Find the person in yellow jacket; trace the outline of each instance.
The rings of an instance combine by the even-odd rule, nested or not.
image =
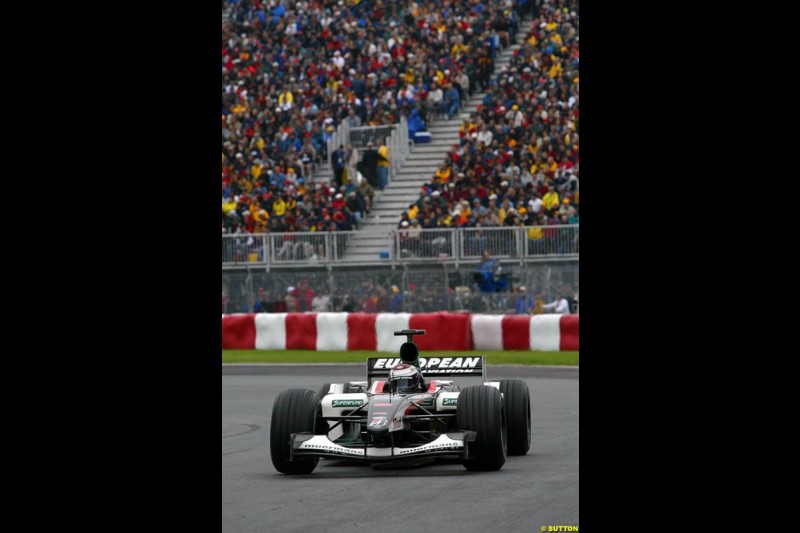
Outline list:
[[[414,220],[417,216],[419,210],[418,206],[414,203],[415,204],[410,204],[408,211],[408,214],[409,220]]]
[[[261,176],[263,168],[263,164],[260,159],[259,161],[258,158],[254,163],[251,168],[251,174],[254,179],[258,179]]]
[[[248,180],[243,177],[239,179],[239,185],[242,190],[245,194],[249,194],[251,193],[253,188],[253,184]]]
[[[451,170],[447,163],[443,162],[440,167],[435,174],[435,178],[438,184],[445,184],[450,180],[451,174]]]
[[[553,185],[548,186],[548,192],[543,196],[542,200],[543,206],[546,211],[550,211],[555,208],[556,210],[559,206],[559,197]]]
[[[451,51],[451,56],[456,57],[461,53],[467,53],[468,49],[469,48],[461,43],[461,42],[457,42],[452,46]]]
[[[464,119],[459,129],[459,134],[461,138],[468,140],[470,135],[470,130],[472,126],[468,119]]]
[[[528,253],[535,254],[543,252],[543,232],[540,226],[533,226],[527,228],[527,237],[529,241],[528,246]]]
[[[258,136],[257,137],[255,141],[255,145],[259,151],[263,151],[266,145],[265,141],[262,137]]]
[[[255,196],[251,199],[248,209],[251,213],[253,217],[254,221],[258,222],[257,221],[257,216],[258,212],[262,209],[259,202],[258,201]]]
[[[377,164],[377,172],[381,191],[388,185],[388,178],[390,161],[389,156],[389,150],[385,143],[382,143],[378,150],[379,157]]]
[[[543,314],[544,310],[543,306],[545,305],[543,297],[543,293],[539,293],[536,298],[534,303],[534,307],[533,314],[537,315],[539,314]]]
[[[549,72],[549,76],[552,80],[552,78],[561,77],[563,73],[563,68],[560,63],[556,60],[551,67]]]
[[[256,211],[252,211],[255,213],[253,217],[256,224],[255,229],[255,233],[263,233],[267,232],[267,226],[269,218],[269,215],[266,210],[260,208]]]
[[[527,233],[528,239],[532,241],[537,241],[543,239],[543,233],[541,227],[537,226],[533,226],[528,228]]]
[[[336,93],[338,91],[339,85],[342,83],[337,80],[338,79],[333,78],[329,79],[326,83],[326,88],[331,90],[332,93]]]
[[[273,203],[272,208],[272,214],[275,216],[281,217],[285,214],[286,210],[286,203],[282,197],[278,197]]]
[[[227,215],[231,212],[235,210],[237,204],[234,198],[228,197],[225,202],[225,199],[222,204],[222,212]]]
[[[451,214],[447,213],[446,212],[445,216],[439,218],[437,222],[437,226],[442,227],[448,227],[452,226],[453,222],[453,217]]]
[[[293,94],[288,90],[279,93],[279,105],[282,109],[287,110],[291,109],[293,105],[294,99]]]
[[[508,198],[504,198],[501,205],[500,209],[498,211],[498,217],[499,225],[503,227],[506,216],[511,208]]]

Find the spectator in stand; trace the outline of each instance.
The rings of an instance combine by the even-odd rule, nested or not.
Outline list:
[[[345,295],[342,302],[342,307],[341,311],[350,313],[355,311],[355,307],[353,302],[350,296],[349,295]]]
[[[303,279],[295,289],[291,293],[297,301],[297,312],[307,312],[312,310],[312,306],[314,295],[314,291],[309,286],[307,279]]]
[[[324,292],[316,293],[312,300],[312,310],[315,312],[328,312],[332,310],[331,305],[331,298],[328,290],[326,289]]]
[[[499,263],[497,259],[491,257],[488,250],[484,250],[482,254],[482,259],[477,269],[480,272],[489,273],[493,275],[498,272]]]
[[[451,83],[448,87],[444,97],[443,111],[447,116],[448,121],[459,112],[461,104],[460,95],[457,88]]]
[[[263,287],[259,287],[257,295],[256,301],[253,308],[253,313],[263,313],[268,312],[269,304],[268,299],[268,295]]]
[[[378,295],[376,291],[366,292],[360,303],[360,311],[367,313],[377,313],[377,307]]]
[[[393,313],[399,313],[403,311],[403,296],[399,288],[395,284],[391,288],[392,295],[390,299],[389,306],[389,311]]]
[[[334,173],[334,182],[337,188],[341,187],[343,182],[343,176],[347,163],[346,153],[343,145],[340,145],[338,149],[334,151],[332,160]]]
[[[443,92],[436,81],[432,81],[430,90],[425,101],[424,106],[429,113],[434,113],[439,112],[442,107],[444,96]]]
[[[354,128],[361,127],[362,123],[361,118],[355,114],[355,110],[351,107],[347,120],[348,125],[351,129]]]
[[[547,192],[542,199],[542,204],[546,212],[551,213],[558,210],[559,206],[559,196],[555,189],[554,185],[550,185]]]
[[[546,304],[542,306],[543,311],[551,311],[557,314],[564,314],[569,313],[569,303],[565,295],[560,295],[557,299],[550,303]]]
[[[389,312],[390,308],[390,299],[385,288],[386,287],[379,286],[376,290],[377,295],[376,308],[376,312],[380,313],[383,312]]]
[[[297,312],[297,303],[298,301],[295,295],[295,287],[291,286],[287,288],[287,294],[284,299],[286,307],[286,312]]]
[[[419,218],[413,218],[411,221],[411,226],[408,232],[409,238],[412,239],[419,240],[421,236],[421,228],[419,225]]]
[[[378,150],[377,172],[379,180],[380,188],[381,190],[385,189],[388,184],[389,166],[390,162],[389,155],[389,150],[385,143],[382,143]]]
[[[346,182],[355,184],[357,181],[357,165],[359,161],[359,157],[358,150],[353,147],[351,143],[348,143],[345,155],[346,167]]]
[[[523,285],[518,288],[518,295],[515,304],[515,314],[532,314],[535,306],[534,298],[528,293],[526,287]]]

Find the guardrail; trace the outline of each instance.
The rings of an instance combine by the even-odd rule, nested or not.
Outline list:
[[[395,229],[379,233],[361,231],[243,234],[222,235],[222,267],[261,266],[272,267],[331,266],[335,265],[428,263],[447,262],[479,262],[485,249],[496,259],[528,261],[559,259],[577,259],[579,255],[579,225],[562,225],[558,226],[538,226],[486,228],[421,229],[411,228],[399,230]],[[357,256],[352,245],[357,235],[363,237],[367,236],[385,240],[385,248],[372,259],[365,260],[362,256]]]

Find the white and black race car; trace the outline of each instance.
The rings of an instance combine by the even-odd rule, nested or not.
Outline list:
[[[322,457],[362,461],[374,466],[425,462],[440,456],[459,456],[466,470],[499,470],[505,462],[507,454],[524,456],[530,448],[531,436],[530,394],[527,384],[521,380],[487,380],[484,357],[420,358],[418,347],[411,341],[414,335],[424,334],[426,330],[402,330],[394,333],[409,339],[401,346],[399,358],[367,358],[367,381],[325,384],[318,393],[308,389],[290,389],[280,393],[273,406],[270,433],[271,458],[275,469],[286,474],[310,474]],[[391,370],[410,366],[420,370],[423,377],[422,387],[410,392],[396,391],[387,379]],[[480,376],[482,385],[462,387],[439,377]]]

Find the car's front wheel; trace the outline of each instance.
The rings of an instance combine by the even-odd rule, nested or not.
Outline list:
[[[319,461],[319,457],[303,457],[290,462],[290,438],[292,433],[313,432],[320,427],[321,415],[321,408],[319,398],[314,391],[303,389],[289,389],[278,394],[273,406],[270,430],[270,452],[273,465],[279,472],[287,474],[309,474],[314,470]]]
[[[499,470],[505,462],[507,453],[507,432],[505,412],[500,391],[494,387],[486,386],[471,386],[463,389],[459,395],[457,413],[457,425],[460,430],[476,431],[476,441],[468,443],[470,457],[462,462],[466,470],[475,471]]]

